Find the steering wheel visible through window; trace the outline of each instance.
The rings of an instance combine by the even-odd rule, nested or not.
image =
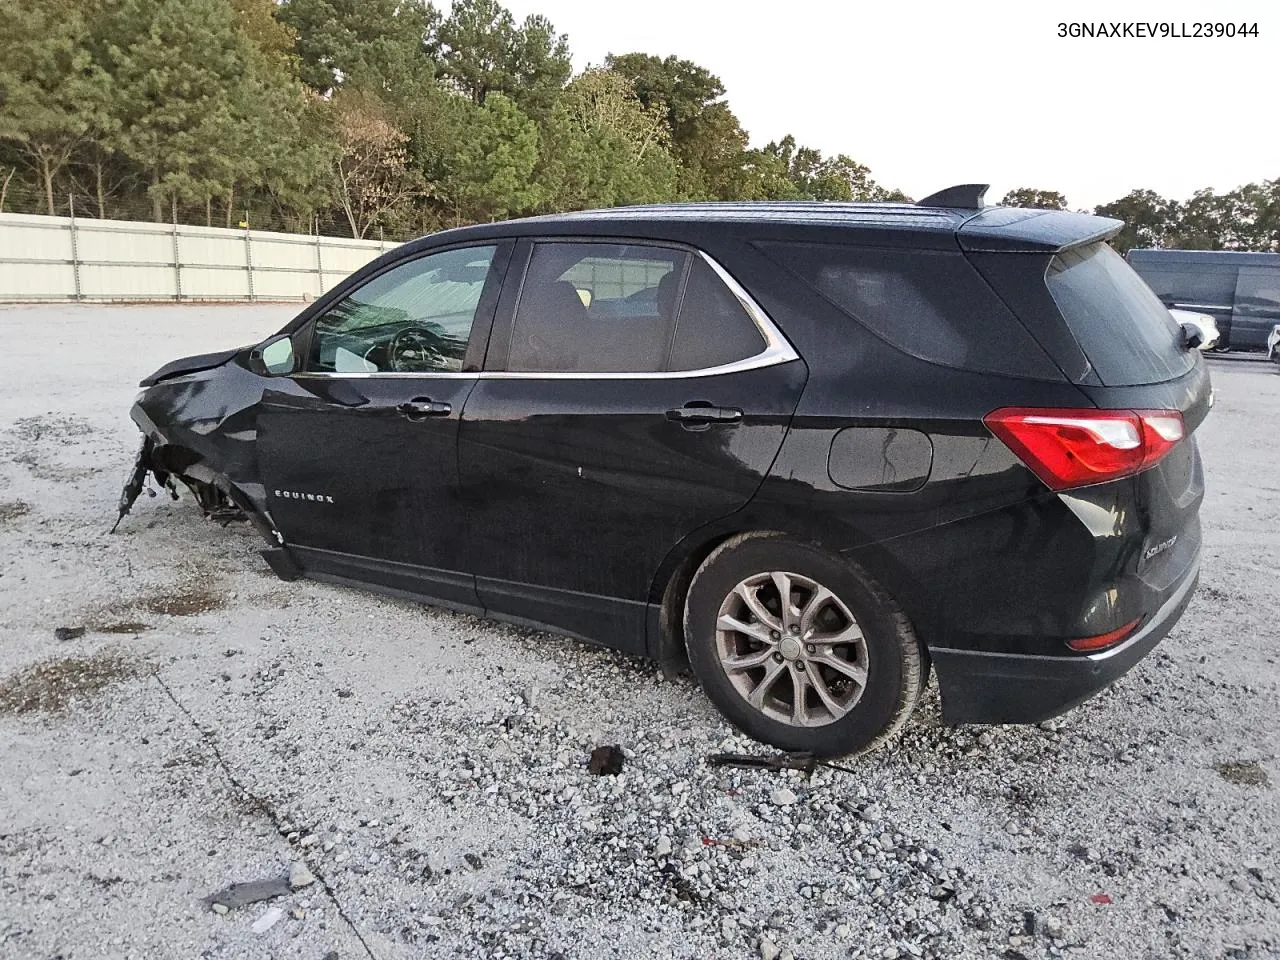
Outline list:
[[[463,368],[470,333],[496,247],[484,246],[442,251],[397,265],[356,288],[316,320],[306,370],[314,372],[343,373],[413,373],[456,372]]]

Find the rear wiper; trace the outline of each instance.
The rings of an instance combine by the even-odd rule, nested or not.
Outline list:
[[[1203,342],[1203,331],[1196,325],[1189,322],[1185,322],[1180,325],[1182,336],[1182,347],[1186,350],[1191,350],[1199,348]]]

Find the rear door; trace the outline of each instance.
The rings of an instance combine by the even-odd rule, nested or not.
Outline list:
[[[303,358],[299,372],[273,380],[262,400],[257,444],[268,504],[277,528],[307,572],[373,583],[467,607],[477,606],[473,577],[461,567],[465,525],[458,499],[456,447],[460,415],[476,380],[511,245],[489,243],[428,253],[389,267],[352,291],[294,335]]]
[[[525,243],[518,248],[503,296],[484,374],[467,401],[460,432],[459,463],[469,530],[467,566],[476,573],[479,597],[487,609],[639,652],[644,650],[646,604],[657,569],[668,552],[692,530],[744,507],[770,469],[805,383],[806,368],[756,304],[720,267],[693,249],[647,242],[548,239]]]

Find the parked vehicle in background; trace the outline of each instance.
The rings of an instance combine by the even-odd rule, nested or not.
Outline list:
[[[272,546],[264,554],[276,573],[344,582],[564,633],[666,661],[687,656],[708,697],[744,732],[781,748],[831,755],[868,749],[904,724],[934,668],[946,722],[1042,722],[1089,698],[1148,654],[1183,613],[1198,580],[1203,476],[1194,433],[1211,408],[1207,365],[1150,290],[1107,243],[1120,221],[1059,211],[982,207],[982,187],[956,187],[915,204],[747,203],[673,205],[590,211],[450,230],[403,245],[350,277],[271,338],[251,347],[174,362],[147,378],[131,414],[146,439],[120,508],[127,511],[149,472],[162,484],[182,479],[209,513],[243,510]]]
[[[1193,312],[1172,307],[1169,312],[1177,323],[1181,325],[1189,324],[1198,330],[1200,335],[1200,342],[1197,347],[1202,351],[1209,351],[1218,347],[1220,339],[1220,331],[1213,317],[1207,314]]]
[[[1268,253],[1150,249],[1133,249],[1127,255],[1128,262],[1167,307],[1211,315],[1221,332],[1219,349],[1240,350],[1265,350],[1268,336],[1273,326],[1280,321],[1280,253]]]

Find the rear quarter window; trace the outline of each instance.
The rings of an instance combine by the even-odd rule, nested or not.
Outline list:
[[[1044,380],[1061,380],[1065,377],[1033,337],[959,252],[915,251],[847,245],[761,242],[756,245],[763,253],[801,279],[840,310],[895,347],[920,359],[960,369]]]
[[[1046,285],[1066,324],[1104,386],[1123,386],[1156,383],[1176,378],[1188,372],[1195,363],[1196,353],[1183,347],[1178,325],[1152,290],[1108,244],[1094,243],[1060,252],[1053,257],[1046,272]]]
[[[679,313],[669,368],[675,372],[712,368],[753,357],[767,348],[764,339],[743,306],[702,258],[694,257]]]

